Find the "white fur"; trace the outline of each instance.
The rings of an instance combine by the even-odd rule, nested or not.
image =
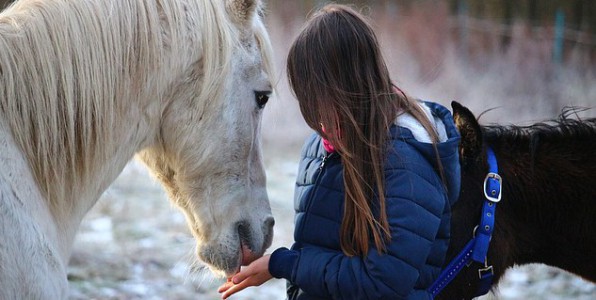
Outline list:
[[[20,0],[0,14],[0,299],[62,299],[67,297],[66,270],[74,236],[83,217],[136,153],[163,184],[173,202],[181,208],[196,239],[198,255],[215,270],[229,274],[237,268],[242,259],[238,224],[250,229],[250,240],[245,241],[255,257],[261,255],[271,243],[271,214],[266,192],[260,145],[260,128],[261,112],[256,105],[254,91],[270,90],[270,45],[263,23],[256,11],[261,5],[255,0]],[[232,11],[240,6],[251,10],[242,12]]]

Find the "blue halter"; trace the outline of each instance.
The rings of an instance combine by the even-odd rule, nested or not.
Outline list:
[[[487,256],[490,241],[494,227],[496,204],[501,200],[502,180],[498,173],[498,169],[497,160],[493,150],[489,147],[487,150],[487,158],[489,170],[484,182],[484,195],[486,199],[483,204],[482,213],[479,225],[474,230],[474,236],[466,245],[462,251],[456,256],[442,272],[438,278],[428,290],[431,294],[433,298],[441,292],[465,266],[469,264],[471,260],[485,265],[478,270],[480,283],[475,297],[486,294],[490,289],[492,283],[493,273],[493,269],[492,265],[488,265]]]

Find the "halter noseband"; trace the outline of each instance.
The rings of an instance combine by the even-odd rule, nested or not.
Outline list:
[[[501,199],[502,183],[502,179],[498,173],[498,169],[497,160],[493,150],[488,146],[487,151],[488,173],[484,181],[484,191],[485,201],[483,202],[482,213],[479,225],[475,227],[473,238],[469,241],[461,252],[453,259],[427,291],[431,294],[433,298],[441,292],[465,266],[469,264],[471,260],[485,265],[478,270],[480,284],[474,297],[476,297],[486,294],[490,289],[492,283],[493,269],[492,265],[488,265],[487,256],[490,241],[494,226],[496,205]]]

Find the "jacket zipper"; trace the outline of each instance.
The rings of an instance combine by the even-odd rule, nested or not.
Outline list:
[[[327,153],[323,158],[323,159],[319,167],[319,176],[318,174],[317,179],[318,181],[318,175],[319,177],[320,173],[323,169],[325,165],[325,164],[329,158],[334,154],[332,153]]]
[[[312,201],[312,199],[316,193],[319,187],[319,183],[321,179],[324,169],[326,163],[329,158],[333,153],[329,153],[324,156],[323,159],[320,164],[318,169],[318,173],[315,178],[315,180],[313,184],[315,185],[313,191],[309,196],[308,202],[306,204],[305,209],[306,213],[309,209],[311,205]]]
[[[318,172],[313,183],[315,185],[313,190],[309,196],[307,200],[305,208],[304,207],[305,218],[302,223],[300,227],[300,233],[303,231],[304,225],[307,221],[308,212],[311,206],[319,187],[319,183],[321,179],[326,163],[331,156],[335,153],[331,152],[333,153],[326,153],[317,170]]]

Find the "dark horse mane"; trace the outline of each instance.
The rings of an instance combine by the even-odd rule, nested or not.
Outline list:
[[[500,173],[503,179],[502,200],[496,205],[495,224],[486,262],[494,267],[494,288],[508,267],[532,263],[541,263],[559,268],[580,276],[589,281],[596,282],[596,182],[596,118],[581,119],[577,116],[578,108],[565,109],[558,118],[526,126],[512,125],[497,125],[481,126],[473,114],[457,102],[452,102],[453,115],[462,138],[460,145],[460,160],[462,168],[462,181],[460,197],[452,209],[451,238],[446,264],[454,257],[473,236],[474,227],[478,224],[484,199],[483,182],[487,173],[486,148],[491,146],[497,158]],[[478,281],[478,270],[482,265],[475,262],[462,271],[437,298],[444,299],[471,299],[475,294]]]
[[[526,145],[529,140],[528,150],[531,154],[535,153],[541,145],[547,144],[565,145],[572,148],[577,144],[582,144],[585,139],[592,139],[596,134],[596,118],[591,118],[583,120],[577,116],[579,111],[584,109],[571,107],[564,109],[557,119],[537,123],[527,126],[509,125],[505,126],[501,125],[491,125],[483,126],[483,135],[485,140],[490,143],[504,143],[510,146]],[[574,115],[577,117],[569,118]]]

